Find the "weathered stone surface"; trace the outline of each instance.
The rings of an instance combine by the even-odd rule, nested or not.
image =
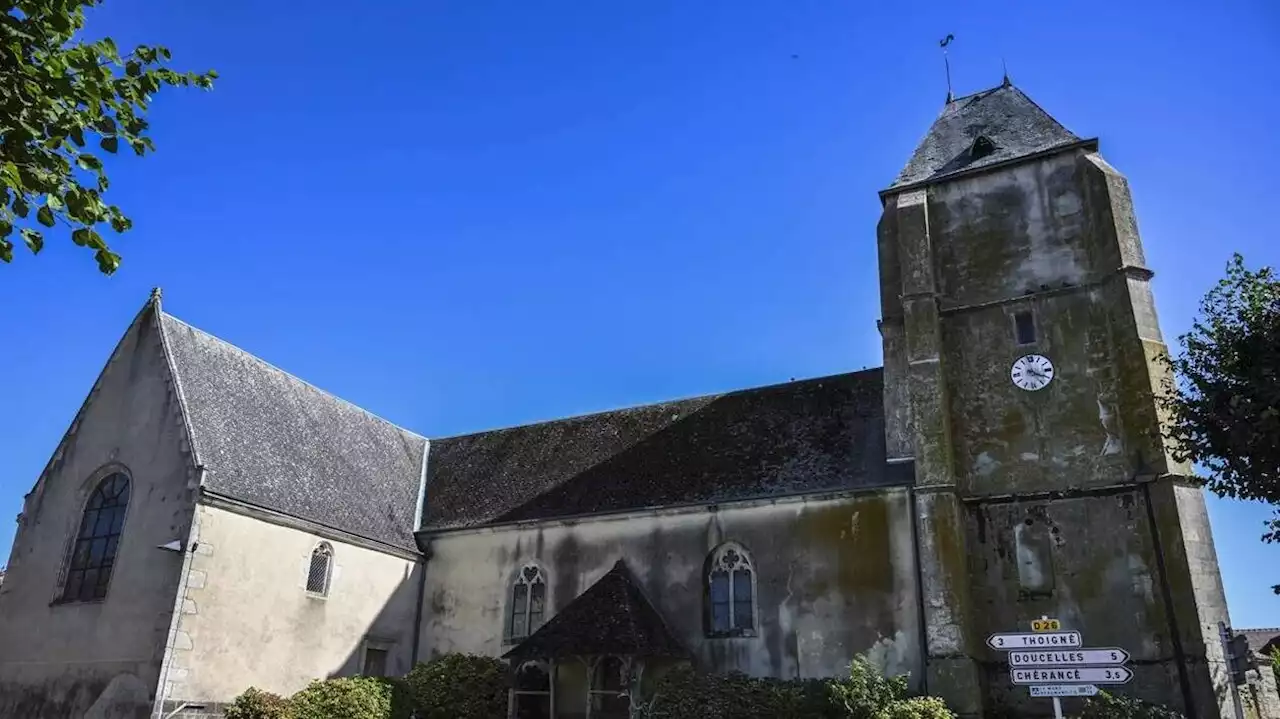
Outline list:
[[[1003,655],[962,637],[1029,629],[1029,621],[1048,614],[1085,633],[1089,644],[1123,646],[1134,653],[1135,681],[1125,690],[1208,718],[1229,712],[1220,645],[1210,640],[1227,613],[1200,490],[1178,483],[1185,472],[1162,439],[1157,396],[1168,376],[1158,357],[1165,352],[1127,182],[1099,156],[1093,143],[1079,142],[980,171],[945,172],[904,194],[887,193],[878,235],[881,266],[886,403],[908,399],[909,409],[886,407],[888,445],[915,459],[918,488],[954,487],[963,537],[947,539],[955,513],[938,492],[919,494],[921,591],[925,601],[929,672],[950,692],[981,685],[986,708],[1033,716],[1045,709],[1010,687]],[[1033,353],[1050,357],[1056,373],[1052,382],[1035,393],[1016,388],[1009,375],[1015,359]],[[1029,313],[1035,337],[1018,338],[1015,319]],[[944,550],[959,552],[966,570],[951,571]],[[968,678],[961,655],[981,667],[976,681]]]
[[[0,593],[0,718],[49,719],[84,716],[96,703],[105,717],[127,715],[130,701],[145,718],[157,687],[182,563],[182,555],[156,548],[186,534],[195,498],[187,485],[190,459],[182,450],[182,424],[179,406],[168,377],[155,306],[147,305],[122,338],[57,452],[27,498],[9,563],[8,578]],[[130,477],[130,500],[106,601],[61,604],[57,600],[84,504],[99,478],[118,470]]]
[[[909,672],[917,683],[921,679],[919,608],[916,587],[909,494],[901,488],[845,496],[727,504],[711,511],[701,508],[647,512],[642,514],[441,533],[430,538],[431,558],[426,571],[426,611],[420,639],[423,658],[455,650],[498,656],[513,645],[502,636],[513,577],[529,562],[542,567],[548,583],[548,616],[554,615],[624,557],[642,590],[701,667],[719,671],[739,670],[758,676],[815,677],[844,675],[851,656],[864,651],[893,673]],[[750,552],[756,572],[758,628],[752,637],[708,638],[706,594],[708,555],[725,541],[737,542]]]

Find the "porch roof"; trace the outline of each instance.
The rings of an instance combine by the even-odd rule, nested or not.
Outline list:
[[[566,606],[554,617],[521,643],[505,654],[503,658],[516,660],[561,658],[575,656],[612,655],[646,657],[686,657],[690,653],[671,632],[660,614],[646,598],[623,560],[618,560],[610,571]]]

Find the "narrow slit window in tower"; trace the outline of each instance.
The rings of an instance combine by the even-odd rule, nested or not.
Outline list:
[[[1029,311],[1016,312],[1014,317],[1017,343],[1020,345],[1028,345],[1036,342],[1036,332],[1033,314]]]

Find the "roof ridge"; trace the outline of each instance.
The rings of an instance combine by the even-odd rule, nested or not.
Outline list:
[[[967,99],[974,98],[981,95],[994,93],[996,91],[1006,88],[1017,88],[1011,83],[1007,84],[1001,83],[1001,84],[981,90],[973,92],[963,96],[953,98],[947,105],[951,105]]]
[[[656,409],[665,406],[701,400],[710,400],[742,393],[769,390],[796,384],[829,380],[884,371],[882,366],[846,372],[794,379],[790,381],[745,387],[717,392],[712,392],[635,405],[625,405],[603,410],[599,410],[535,421],[429,438],[433,441],[457,439],[514,430],[581,421],[633,410]]]
[[[318,393],[361,412],[373,419],[420,439],[427,441],[427,437],[380,416],[363,407],[330,392],[277,366],[254,354],[230,342],[189,323],[165,311],[159,310],[158,315],[178,323],[232,349],[271,370],[295,381]]]

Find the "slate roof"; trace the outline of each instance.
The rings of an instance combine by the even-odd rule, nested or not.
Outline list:
[[[321,390],[232,345],[161,312],[160,322],[191,430],[195,454],[207,470],[205,487],[215,493],[410,550],[417,549],[413,537],[425,439]]]
[[[422,529],[434,530],[662,506],[713,502],[788,494],[905,484],[911,482],[910,465],[886,465],[881,369],[876,369],[760,388],[632,408],[543,423],[431,441]]]
[[[605,575],[561,610],[558,614],[504,656],[511,659],[544,659],[611,654],[647,657],[685,657],[690,653],[670,631],[659,613],[646,598],[623,561],[619,559]]]
[[[947,103],[889,190],[919,183],[936,181],[956,173],[988,166],[1082,141],[1036,104],[1018,88],[1006,83],[997,87],[951,101]],[[978,156],[971,151],[978,136],[985,136],[995,145],[990,154]]]
[[[1258,628],[1254,629],[1237,630],[1237,634],[1244,635],[1247,639],[1250,650],[1253,654],[1266,655],[1272,651],[1280,650],[1280,628]]]

